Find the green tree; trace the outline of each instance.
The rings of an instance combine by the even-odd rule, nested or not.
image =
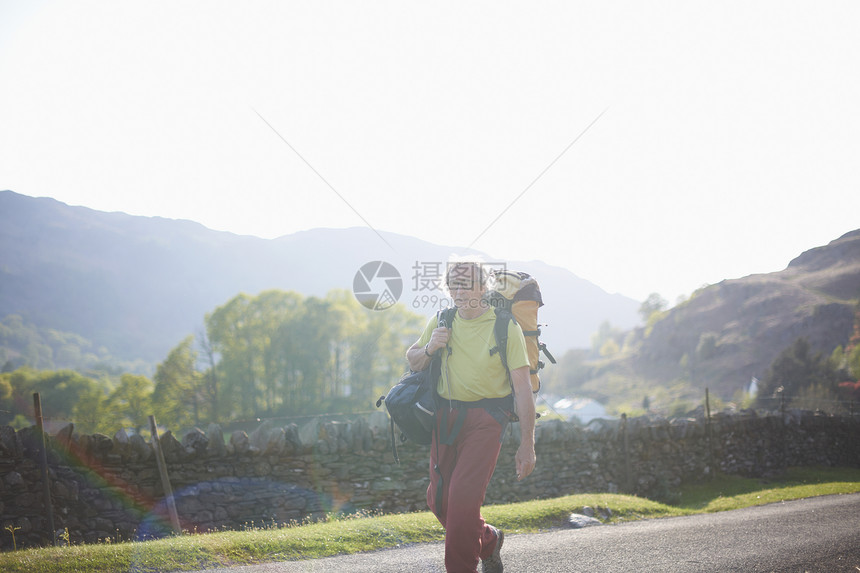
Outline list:
[[[310,297],[305,300],[301,310],[290,320],[282,324],[279,334],[283,365],[291,371],[293,383],[289,389],[292,400],[281,410],[287,413],[316,413],[324,411],[332,400],[340,396],[343,386],[342,371],[345,349],[342,343],[348,318],[345,307],[324,299]]]
[[[316,332],[327,327],[331,318],[320,312],[315,316],[308,316],[302,296],[296,293],[271,290],[254,297],[244,294],[239,295],[206,317],[206,329],[213,353],[220,357],[217,368],[221,383],[218,390],[219,402],[228,417],[247,416],[276,412],[285,399],[285,385],[293,390],[296,384],[304,382],[296,369],[295,356],[317,339]],[[328,349],[313,347],[312,351],[326,353]],[[309,359],[307,369],[315,364]]]
[[[666,300],[657,293],[651,293],[641,304],[638,311],[644,323],[648,323],[654,313],[662,313],[668,306],[668,301]]]
[[[207,374],[206,394],[225,406],[217,414],[233,418],[239,417],[313,414],[328,411],[349,411],[366,408],[403,373],[406,367],[405,350],[419,335],[424,319],[398,306],[379,312],[371,311],[360,305],[348,290],[333,290],[324,297],[303,297],[297,293],[271,290],[255,296],[239,295],[206,317],[205,351],[210,363],[210,370]]]
[[[621,350],[617,342],[613,339],[609,337],[600,348],[599,353],[601,357],[610,357],[616,354]]]
[[[855,319],[853,332],[848,343],[844,348],[840,346],[835,349],[831,356],[831,362],[833,366],[842,370],[846,371],[847,375],[855,381],[860,380],[860,309],[855,314]]]
[[[176,431],[181,429],[199,425],[202,418],[213,419],[203,410],[212,404],[206,399],[205,378],[196,368],[197,354],[193,348],[194,336],[188,336],[176,347],[170,351],[167,358],[158,365],[154,377],[155,386],[152,398],[154,414],[159,423]]]
[[[221,356],[219,367],[225,378],[224,394],[226,399],[224,403],[229,406],[228,416],[255,415],[256,411],[260,380],[262,376],[262,350],[263,338],[259,334],[259,330],[253,308],[251,308],[252,298],[244,293],[233,298],[225,305],[218,308],[206,318],[208,336],[215,349]]]
[[[855,380],[860,380],[860,345],[855,345],[846,355],[845,363],[844,367]]]
[[[697,360],[704,361],[708,360],[716,356],[718,345],[718,334],[711,332],[701,333],[696,351]]]
[[[388,388],[406,368],[405,349],[420,333],[422,318],[398,306],[379,312],[370,311],[359,304],[348,290],[334,290],[323,297],[304,297],[292,292],[266,291],[256,296],[239,295],[206,317],[206,338],[209,342],[210,373],[218,385],[206,393],[225,405],[222,414],[233,417],[311,414],[334,410],[343,411],[366,408],[376,399],[376,393]]]
[[[602,352],[616,352],[620,349],[623,342],[624,332],[619,328],[612,326],[609,321],[603,321],[596,332],[591,335],[591,343],[594,356],[607,356]],[[614,342],[614,346],[605,347],[610,340]]]
[[[778,396],[778,392],[784,392],[784,399],[789,400],[801,396],[803,390],[817,386],[816,395],[821,396],[823,390],[834,391],[839,381],[839,370],[833,366],[832,362],[820,353],[813,354],[809,341],[802,337],[797,339],[774,360],[762,382],[757,400],[760,405],[767,407],[773,407],[772,399]]]
[[[121,427],[129,427],[139,434],[148,424],[148,417],[152,412],[152,383],[146,376],[130,374],[123,374],[120,379],[120,383],[111,393],[107,401],[109,409],[119,421],[117,431]]]
[[[205,326],[198,332],[198,341],[200,348],[203,352],[208,368],[204,374],[203,397],[207,404],[207,409],[210,421],[217,423],[219,419],[219,380],[216,356],[216,352],[209,339]]]
[[[792,408],[808,410],[820,410],[832,413],[844,411],[844,408],[839,404],[838,399],[837,390],[832,383],[815,383],[804,387],[798,390],[796,395],[791,397],[788,407]]]
[[[94,381],[70,370],[39,372],[36,376],[36,382],[32,390],[40,392],[43,414],[58,418],[69,417],[83,392],[95,385]]]
[[[358,304],[352,294],[348,293],[351,309],[358,325],[352,329],[349,339],[349,370],[350,398],[355,408],[364,409],[375,402],[409,367],[405,359],[406,349],[419,337],[426,319],[399,305],[393,306],[382,312],[369,310]]]
[[[5,421],[8,422],[9,413],[11,414],[14,402],[12,401],[13,391],[10,373],[2,372],[4,373],[0,373],[0,423]]]
[[[10,399],[12,395],[12,388],[11,383],[9,380],[10,377],[6,374],[0,374],[0,401],[4,401]]]
[[[117,412],[109,405],[106,383],[99,384],[95,383],[80,394],[78,402],[74,407],[72,413],[76,431],[85,434],[101,433],[107,435],[113,435],[121,426],[121,421]]]
[[[6,422],[17,414],[27,413],[28,417],[33,412],[33,394],[39,392],[44,420],[57,424],[72,421],[73,413],[82,396],[92,388],[97,386],[93,380],[73,371],[68,370],[52,371],[38,371],[26,367],[0,375],[12,391],[6,401],[12,408],[0,414],[2,421]]]

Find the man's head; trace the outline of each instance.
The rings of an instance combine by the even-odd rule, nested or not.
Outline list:
[[[480,263],[472,261],[449,262],[445,277],[445,288],[458,308],[475,308],[484,303],[483,296],[490,287],[491,276],[487,269]]]

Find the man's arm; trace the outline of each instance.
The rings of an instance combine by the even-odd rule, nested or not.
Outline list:
[[[407,350],[406,357],[412,371],[417,372],[426,369],[429,365],[431,360],[431,356],[446,345],[449,339],[451,329],[438,327],[432,332],[429,342],[423,346],[419,345],[420,339]]]
[[[515,457],[517,475],[517,479],[521,480],[531,474],[535,467],[536,459],[534,440],[535,418],[535,407],[531,387],[529,367],[524,366],[511,371],[511,377],[514,391],[516,412],[519,419],[521,436],[521,442]]]
[[[421,346],[417,341],[407,350],[406,357],[410,367],[413,372],[421,371],[427,368],[430,362],[431,358],[425,354],[425,346]]]

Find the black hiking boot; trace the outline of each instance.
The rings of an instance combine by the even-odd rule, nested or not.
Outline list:
[[[497,528],[491,526],[496,533],[497,539],[497,543],[491,556],[487,559],[482,560],[482,573],[503,573],[504,567],[500,556],[500,552],[504,541],[504,533]]]

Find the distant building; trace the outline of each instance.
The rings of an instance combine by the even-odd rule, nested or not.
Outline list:
[[[539,403],[543,401],[551,411],[560,415],[569,421],[578,421],[584,425],[594,419],[603,418],[612,418],[607,415],[605,407],[598,402],[590,398],[571,397],[561,398],[550,396],[539,395]]]

